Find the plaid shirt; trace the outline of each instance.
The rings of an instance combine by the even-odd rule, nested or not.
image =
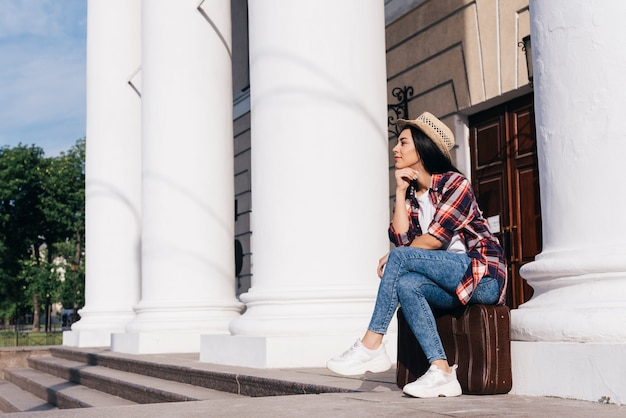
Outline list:
[[[467,249],[467,253],[471,260],[471,264],[456,290],[457,296],[463,305],[468,303],[476,286],[483,276],[487,276],[497,279],[500,289],[500,296],[498,304],[505,304],[507,281],[507,269],[503,251],[496,237],[491,233],[474,197],[470,182],[460,174],[453,171],[440,174],[433,174],[429,191],[429,196],[435,208],[435,214],[427,232],[435,237],[443,243],[444,247],[449,244],[455,232],[459,234]],[[389,239],[397,246],[409,246],[414,239],[422,234],[418,219],[419,206],[412,187],[405,202],[409,218],[409,230],[405,233],[396,233],[391,223],[389,230]]]

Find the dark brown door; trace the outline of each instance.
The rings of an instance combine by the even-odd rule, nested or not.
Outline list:
[[[503,246],[509,263],[509,279],[507,303],[511,308],[515,308],[529,299],[532,295],[532,289],[519,274],[519,270],[522,265],[533,260],[541,250],[542,243],[540,202],[533,100],[532,94],[469,117],[470,133],[470,144],[472,156],[472,180],[479,204],[483,212]]]

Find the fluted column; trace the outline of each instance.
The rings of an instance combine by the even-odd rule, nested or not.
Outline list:
[[[200,2],[196,0],[143,0],[143,110],[143,227],[142,250],[142,299],[136,307],[137,317],[127,328],[127,334],[114,334],[112,347],[114,351],[141,353],[199,351],[200,335],[208,333],[228,333],[228,323],[239,314],[241,307],[235,296],[234,251],[234,215],[231,36],[230,1]]]
[[[86,262],[85,307],[79,311],[81,320],[72,325],[72,330],[64,333],[64,345],[77,346],[109,346],[111,333],[123,331],[135,315],[132,307],[139,299],[141,212],[141,98],[128,82],[141,63],[141,0],[114,0],[108,1],[88,0],[87,48],[87,118],[86,179]]]
[[[384,27],[384,3],[378,0],[310,1],[305,2],[249,0],[251,106],[253,277],[251,290],[240,297],[247,307],[245,314],[230,324],[231,337],[221,336],[203,338],[201,360],[258,367],[319,366],[330,356],[342,351],[365,331],[373,307],[378,281],[376,270],[378,260],[388,249],[388,154],[386,118],[386,89]]]
[[[626,224],[622,221],[626,200],[626,186],[624,182],[623,161],[626,150],[626,133],[623,128],[623,105],[626,101],[626,56],[623,52],[623,40],[626,36],[623,18],[626,13],[626,3],[585,0],[534,0],[530,2],[532,47],[535,75],[535,101],[543,227],[543,251],[520,271],[534,289],[533,298],[513,313],[514,356],[518,367],[514,376],[514,390],[518,393],[561,396],[592,400],[608,395],[615,402],[626,402],[626,382],[623,378],[626,361]]]

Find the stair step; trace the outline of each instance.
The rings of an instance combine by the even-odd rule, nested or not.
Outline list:
[[[83,348],[60,346],[50,346],[50,352],[53,357],[76,361],[84,364],[101,366],[109,368],[191,385],[250,397],[345,392],[353,392],[353,389],[342,388],[320,384],[298,381],[286,380],[270,376],[257,370],[240,367],[215,365],[199,362],[197,353],[177,354],[132,354],[111,352],[107,347],[93,348]]]
[[[29,358],[29,365],[39,371],[116,396],[122,397],[141,404],[152,403],[223,399],[235,398],[241,396],[235,394],[154,377],[93,365],[88,365],[82,362],[47,356]]]
[[[28,368],[8,368],[4,372],[6,380],[33,394],[55,406],[62,409],[71,408],[110,406],[131,405],[136,405],[136,403],[122,398],[105,393],[47,374]]]
[[[246,377],[236,374],[216,372],[204,370],[188,365],[170,364],[166,358],[159,356],[155,357],[130,354],[114,353],[105,348],[83,348],[54,346],[50,350],[51,356],[88,364],[101,366],[109,368],[192,385],[247,396],[265,396],[283,394],[277,392],[265,382],[260,382],[254,377],[251,386]],[[261,383],[268,389],[264,392],[259,391],[256,386]],[[252,391],[258,394],[251,394]],[[248,388],[252,386],[252,390]]]
[[[0,380],[0,411],[5,413],[30,411],[45,411],[59,409],[53,405],[7,381]]]

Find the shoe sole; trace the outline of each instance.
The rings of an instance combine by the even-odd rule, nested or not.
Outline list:
[[[410,386],[411,384],[405,385],[402,392],[412,397],[423,398],[450,397],[461,396],[462,390],[458,382],[459,381],[452,381],[436,388],[430,388],[415,386]]]
[[[390,369],[392,366],[391,362],[382,361],[374,362],[369,362],[365,364],[356,365],[352,366],[345,366],[338,364],[334,364],[331,360],[327,364],[327,368],[335,373],[346,376],[350,376],[359,375],[363,374],[367,372],[378,373],[384,372]]]

